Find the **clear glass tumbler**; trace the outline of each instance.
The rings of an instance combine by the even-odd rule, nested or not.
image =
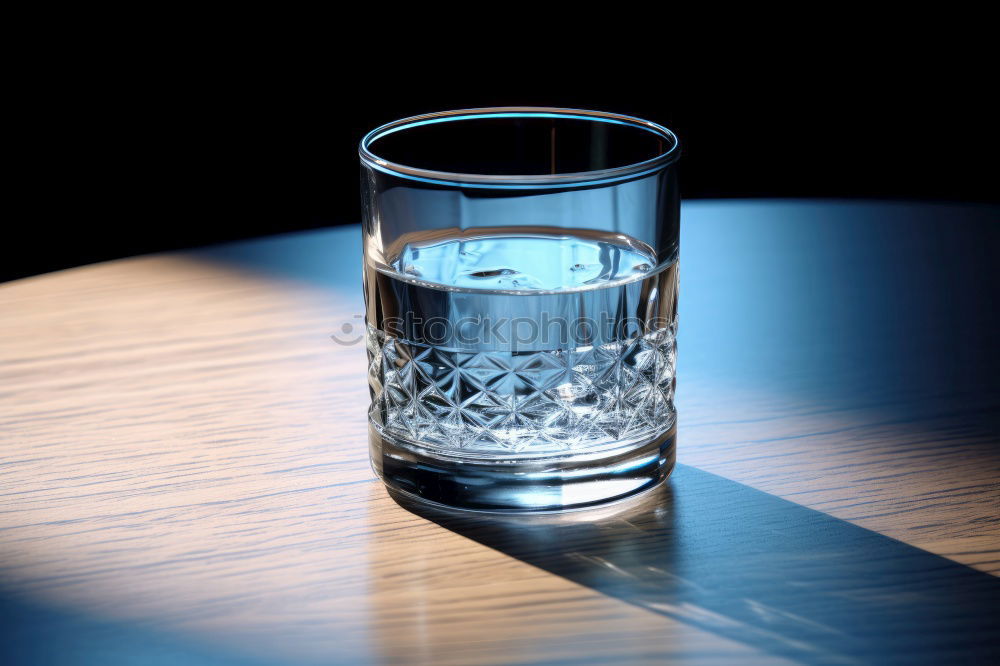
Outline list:
[[[658,484],[675,463],[675,345],[678,274],[679,196],[676,181],[677,137],[668,129],[638,118],[585,110],[521,107],[448,111],[403,119],[372,130],[361,142],[366,321],[370,388],[370,451],[373,468],[388,487],[424,500],[458,508],[495,511],[539,511],[581,507],[623,498]]]

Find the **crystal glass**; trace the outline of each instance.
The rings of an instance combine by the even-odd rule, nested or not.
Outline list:
[[[449,111],[403,119],[372,130],[361,142],[366,321],[370,395],[370,450],[373,469],[391,489],[446,506],[488,511],[539,511],[581,507],[619,499],[655,486],[672,470],[675,457],[675,345],[678,272],[679,198],[676,182],[677,137],[663,126],[633,117],[585,110],[517,107]]]

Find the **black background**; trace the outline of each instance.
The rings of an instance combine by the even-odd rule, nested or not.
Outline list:
[[[10,207],[0,269],[2,280],[116,257],[360,220],[356,144],[366,130],[399,117],[452,108],[506,105],[542,105],[600,109],[648,118],[673,128],[682,139],[681,181],[683,197],[848,197],[996,201],[991,58],[973,37],[947,43],[918,34],[864,40],[853,34],[775,42],[764,56],[764,38],[735,46],[722,39],[675,53],[654,46],[644,51],[581,47],[592,42],[539,42],[543,34],[508,36],[501,50],[470,36],[462,44],[430,38],[415,45],[345,43],[351,32],[286,34],[281,41],[262,31],[238,37],[216,24],[210,30],[129,34],[80,42],[45,59],[38,52],[22,57],[25,91],[16,96],[24,117],[12,133],[24,144],[14,185],[28,205]],[[518,40],[546,47],[511,51]]]

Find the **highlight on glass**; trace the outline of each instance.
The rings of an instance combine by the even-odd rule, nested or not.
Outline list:
[[[389,488],[422,500],[457,508],[493,511],[545,511],[588,506],[623,498],[658,485],[674,466],[676,433],[675,386],[678,272],[679,197],[676,179],[679,142],[670,130],[651,122],[618,114],[570,109],[518,107],[448,111],[403,119],[372,130],[361,142],[366,326],[370,389],[369,438],[372,467]]]

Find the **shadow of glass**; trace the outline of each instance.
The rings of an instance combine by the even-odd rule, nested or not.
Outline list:
[[[678,465],[669,483],[636,501],[607,509],[532,516],[457,513],[394,495],[401,506],[446,528],[523,561],[607,595],[751,645],[775,655],[815,663],[852,663],[869,660],[950,663],[957,659],[985,662],[1000,655],[1000,579],[846,522],[692,467]]]

